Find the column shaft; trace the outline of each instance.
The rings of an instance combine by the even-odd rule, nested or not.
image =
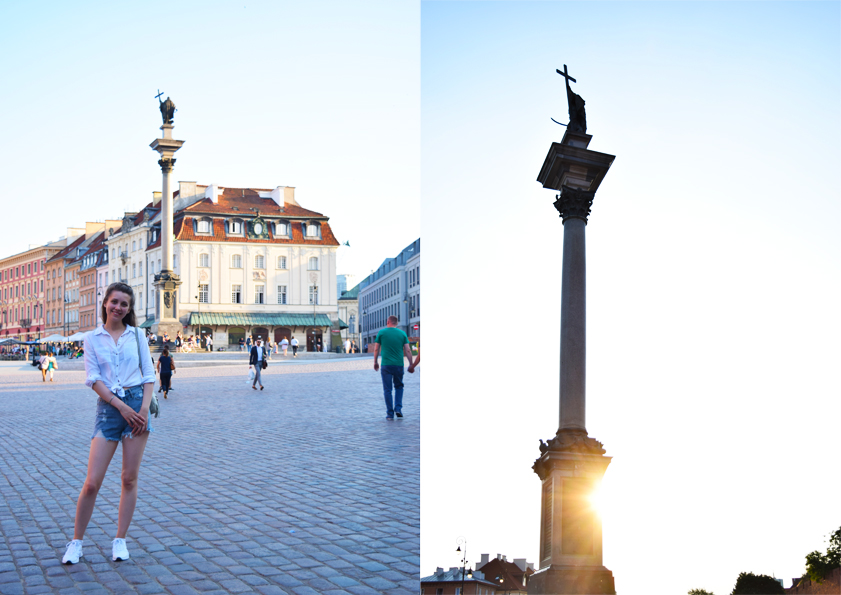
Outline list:
[[[564,223],[561,311],[560,380],[560,417],[559,430],[570,429],[586,430],[585,425],[586,336],[586,275],[585,236],[586,222],[579,218],[569,218]]]
[[[162,165],[163,178],[161,204],[162,209],[161,230],[162,269],[166,271],[173,271],[173,265],[172,255],[173,251],[173,202],[171,188],[171,166]]]

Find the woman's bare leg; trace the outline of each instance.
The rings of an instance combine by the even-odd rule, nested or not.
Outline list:
[[[145,432],[133,438],[123,438],[123,447],[122,489],[119,507],[117,538],[125,538],[128,529],[136,506],[138,490],[138,480],[139,470],[146,444],[149,436],[149,432]]]
[[[116,450],[118,442],[110,441],[103,437],[95,437],[91,441],[87,473],[86,479],[77,502],[77,508],[74,529],[74,539],[82,540],[92,514],[97,495],[111,460]]]

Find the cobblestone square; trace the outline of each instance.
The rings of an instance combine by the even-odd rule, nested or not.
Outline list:
[[[121,449],[114,455],[85,538],[84,556],[78,565],[61,565],[65,545],[72,537],[76,501],[85,477],[96,395],[84,385],[84,372],[74,365],[60,366],[55,382],[44,384],[38,371],[19,362],[0,364],[0,594],[152,593],[191,594],[195,593],[328,594],[418,593],[419,586],[419,371],[405,375],[404,419],[386,420],[379,373],[373,370],[371,357],[319,362],[273,362],[263,374],[266,390],[254,392],[247,380],[247,364],[222,363],[177,369],[169,399],[160,398],[161,416],[155,420],[141,469],[139,500],[127,538],[131,560],[112,563],[110,545],[115,533],[120,492]]]

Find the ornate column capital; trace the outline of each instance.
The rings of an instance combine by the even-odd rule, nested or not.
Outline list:
[[[563,186],[561,192],[554,203],[554,205],[559,212],[564,222],[568,219],[573,218],[583,219],[586,225],[595,194],[595,193],[572,188],[567,186]]]
[[[158,163],[161,168],[163,173],[170,173],[174,167],[176,160],[175,158],[163,158],[158,161]]]

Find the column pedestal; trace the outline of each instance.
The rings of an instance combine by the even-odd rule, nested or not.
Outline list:
[[[541,447],[543,454],[535,463],[533,468],[542,481],[541,500],[540,570],[529,579],[528,594],[565,594],[588,595],[615,593],[613,574],[602,564],[602,525],[592,498],[611,460],[598,441],[587,436],[585,431],[560,430],[557,436]]]
[[[177,290],[181,282],[179,276],[169,271],[163,271],[155,276],[156,298],[156,321],[152,328],[157,335],[161,335],[165,332],[174,337],[179,332],[183,330],[182,324],[178,318],[177,299]]]

